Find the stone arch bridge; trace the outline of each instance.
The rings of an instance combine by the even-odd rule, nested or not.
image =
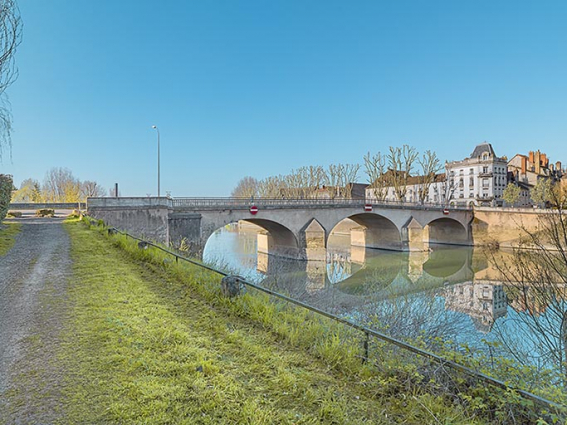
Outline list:
[[[407,205],[396,203],[365,204],[364,200],[342,200],[320,199],[290,200],[219,198],[121,198],[88,198],[87,208],[90,215],[120,229],[164,243],[176,245],[183,239],[191,243],[196,250],[203,247],[210,236],[225,225],[243,220],[255,224],[264,230],[258,234],[258,251],[274,255],[299,259],[324,259],[329,235],[339,223],[348,218],[357,224],[351,230],[351,245],[400,251],[414,251],[427,250],[430,243],[472,245],[471,224],[473,217],[472,210],[429,205],[425,206]]]

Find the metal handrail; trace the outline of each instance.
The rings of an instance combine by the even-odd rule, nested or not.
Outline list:
[[[320,309],[293,298],[239,278],[238,280],[243,284],[274,297],[304,308],[364,333],[367,337],[372,336],[418,355],[434,361],[442,365],[447,366],[453,369],[467,374],[486,383],[505,390],[511,390],[516,392],[521,396],[534,402],[543,407],[560,410],[565,408],[563,406],[539,396],[524,390],[510,386],[504,382],[472,369],[433,353],[414,346],[405,342],[382,333]],[[175,257],[177,262],[180,260],[193,264],[224,276],[229,276],[229,274],[223,271],[180,255],[159,245],[134,236],[114,228],[110,228],[115,232],[126,236],[149,245]],[[364,346],[367,351],[367,339]]]

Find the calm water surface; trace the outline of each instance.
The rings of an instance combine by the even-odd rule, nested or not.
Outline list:
[[[468,345],[475,350],[495,350],[487,342],[507,342],[530,364],[541,363],[545,350],[537,337],[531,337],[523,319],[528,307],[519,300],[514,300],[502,283],[498,281],[498,272],[481,250],[468,247],[446,246],[433,247],[431,252],[405,253],[351,247],[349,235],[332,235],[329,241],[327,260],[314,262],[288,260],[257,253],[256,233],[252,231],[239,231],[235,224],[221,229],[211,236],[204,250],[204,260],[231,271],[257,283],[274,289],[331,312],[373,325],[376,329],[385,330],[395,337],[409,339],[424,335],[430,338],[439,337]]]

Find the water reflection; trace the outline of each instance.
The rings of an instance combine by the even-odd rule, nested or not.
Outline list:
[[[222,229],[211,237],[204,251],[204,259],[265,286],[297,298],[331,312],[355,318],[385,329],[397,336],[411,338],[424,333],[431,337],[439,336],[459,342],[480,346],[495,337],[494,326],[500,321],[499,334],[516,332],[518,315],[530,313],[534,309],[543,313],[546,306],[498,282],[499,273],[493,259],[489,259],[481,250],[465,247],[432,246],[430,252],[399,252],[351,247],[348,235],[331,236],[325,261],[298,261],[257,253],[256,233],[233,225]],[[508,254],[500,251],[498,261],[505,261]]]
[[[396,252],[350,246],[349,235],[335,235],[330,238],[326,261],[295,261],[257,252],[256,233],[252,230],[234,225],[223,228],[211,237],[205,248],[204,259],[261,284],[297,297],[303,298],[321,308],[326,308],[334,312],[347,313],[378,301],[415,294],[424,294],[429,297],[444,296],[444,287],[449,284],[469,282],[474,278],[473,263],[474,251],[468,247],[432,247],[432,252]]]
[[[495,284],[491,282],[481,281],[471,281],[449,286],[444,289],[445,307],[446,309],[466,314],[471,318],[475,327],[479,332],[488,333],[497,319],[506,315],[508,306],[506,293],[502,284]]]

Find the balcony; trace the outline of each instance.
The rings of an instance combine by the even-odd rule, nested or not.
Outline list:
[[[493,172],[491,171],[487,171],[489,172],[481,172],[479,173],[479,177],[491,177],[493,176]]]

